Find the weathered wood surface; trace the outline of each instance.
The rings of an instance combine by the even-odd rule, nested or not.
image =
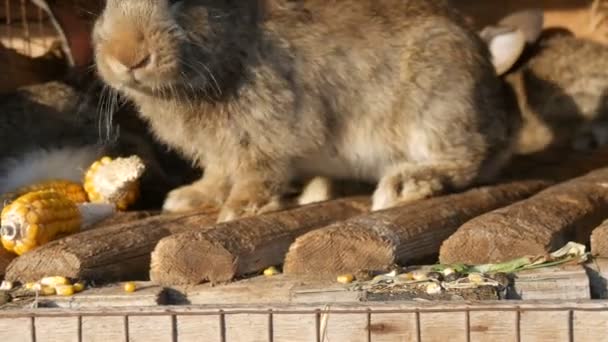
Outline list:
[[[508,299],[534,300],[560,299],[565,300],[576,300],[591,299],[591,284],[590,279],[585,269],[582,265],[565,265],[560,267],[541,268],[519,272],[515,274],[512,290],[508,291],[507,296]]]
[[[256,341],[286,341],[293,342],[317,340],[324,341],[378,341],[412,340],[439,341],[493,340],[564,341],[571,337],[576,341],[606,341],[606,320],[608,313],[608,301],[542,301],[534,302],[515,301],[509,302],[469,303],[379,303],[291,305],[189,306],[114,308],[22,310],[0,311],[0,341],[31,341],[33,333],[41,339],[46,336],[60,336],[62,340],[78,340],[79,336],[116,341],[191,341],[204,336],[205,341],[247,342]]]
[[[0,280],[4,278],[5,271],[7,267],[12,261],[12,260],[17,256],[11,253],[10,253],[3,248],[0,248]]]
[[[98,280],[103,282],[147,279],[150,260],[150,254],[159,240],[168,235],[192,229],[204,228],[215,223],[217,214],[208,212],[194,212],[187,214],[165,214],[85,231],[59,240],[53,241],[21,256],[13,261],[8,267],[6,273],[6,279],[14,281],[35,281],[50,275],[60,275],[77,279]]]
[[[296,237],[311,230],[369,211],[369,197],[353,197],[311,204],[293,209],[218,224],[211,229],[195,230],[173,235],[161,240],[153,252],[149,279],[157,283],[166,285],[197,284],[208,281],[213,283],[230,281],[236,277],[257,272],[269,266],[281,264],[287,250]]]
[[[440,252],[440,263],[469,263],[474,264],[500,262],[527,255],[541,255],[559,248],[569,241],[587,242],[593,228],[597,227],[608,215],[608,168],[595,170],[586,175],[550,187],[529,198],[479,216],[462,225],[453,235],[443,242]]]
[[[591,261],[584,265],[587,272],[589,279],[592,298],[597,299],[608,299],[608,258],[595,258]]]
[[[594,229],[591,235],[590,239],[591,249],[591,253],[595,256],[608,257],[608,220],[605,220],[598,226]]]
[[[472,218],[489,211],[525,198],[548,186],[550,182],[540,181],[522,181],[474,189],[466,192],[431,199],[355,217],[311,232],[300,237],[292,244],[285,259],[284,268],[285,273],[329,278],[333,279],[341,273],[354,273],[360,270],[383,270],[395,263],[409,263],[413,260],[431,256],[437,253],[441,242],[448,237],[462,224]]]

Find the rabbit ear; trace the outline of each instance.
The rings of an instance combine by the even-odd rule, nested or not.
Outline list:
[[[498,75],[502,75],[508,71],[519,59],[523,53],[526,46],[526,41],[525,34],[520,30],[506,27],[490,26],[483,29],[480,33],[480,35],[487,45],[490,51],[493,64]]]
[[[498,26],[511,28],[520,30],[523,34],[527,43],[531,44],[537,41],[543,31],[544,21],[544,12],[540,9],[529,9],[527,10],[517,11],[505,17],[499,21]]]

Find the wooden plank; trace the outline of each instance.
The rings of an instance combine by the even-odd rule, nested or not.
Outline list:
[[[52,303],[55,307],[70,308],[105,307],[115,307],[150,306],[154,306],[166,303],[166,294],[163,288],[155,285],[149,282],[135,282],[137,291],[131,293],[125,292],[122,283],[98,288],[90,288],[82,292],[69,297],[59,296],[49,296],[41,299],[43,303]]]
[[[387,313],[377,313],[375,314],[371,314],[370,335],[372,341],[377,342],[408,341],[416,341],[418,332],[417,329],[416,314],[412,313],[403,314]]]
[[[268,314],[225,314],[225,334],[226,338],[225,341],[240,341],[263,342],[269,342],[269,318]]]
[[[78,327],[79,323],[77,317],[39,317],[35,319],[35,333],[37,342],[56,341],[70,341],[79,342],[79,337]]]
[[[176,316],[177,336],[177,341],[196,341],[217,342],[221,342],[220,315],[193,316]]]
[[[466,328],[467,321],[465,312],[457,312],[437,313],[420,313],[420,332],[421,342],[434,341],[441,342],[445,341],[448,336],[450,341],[467,341]]]
[[[30,341],[33,335],[32,324],[31,325],[32,319],[27,317],[22,318],[4,318],[0,319],[0,341]]]
[[[569,341],[569,330],[570,326],[569,323],[570,313],[567,311],[557,311],[553,312],[549,311],[540,312],[522,311],[520,317],[520,328],[522,339],[522,341]]]
[[[344,314],[329,312],[323,312],[320,316],[320,333],[321,341],[339,341],[362,342],[368,342],[368,315],[364,313],[356,314]]]
[[[119,316],[105,317],[82,317],[82,340],[88,342],[129,342],[126,340],[125,323],[125,318]]]
[[[515,275],[512,291],[508,291],[507,296],[508,299],[536,300],[551,299],[568,299],[572,300],[581,299],[591,299],[591,290],[589,278],[585,269],[582,265],[569,265],[560,267],[542,268],[520,272]]]
[[[470,340],[473,341],[493,341],[491,340],[506,342],[517,341],[517,337],[516,324],[518,324],[517,315],[515,312],[485,311],[481,311],[477,312],[469,312],[470,334]]]
[[[452,234],[461,224],[474,217],[486,212],[525,198],[548,186],[549,182],[541,181],[521,181],[479,188],[460,193],[430,199],[354,217],[311,232],[300,237],[292,244],[285,258],[284,269],[285,274],[314,276],[334,279],[338,275],[344,273],[355,273],[361,270],[384,270],[396,263],[408,264],[413,260],[431,256],[438,252],[441,242]]]
[[[172,327],[173,317],[168,315],[166,316],[128,316],[128,330],[129,342],[161,342],[172,341],[173,335],[173,329]]]
[[[578,311],[574,311],[573,316],[573,329],[574,327],[573,336],[575,341],[585,341],[604,342],[608,342],[608,312],[598,312]]]
[[[591,246],[591,251],[592,255],[602,257],[608,257],[608,220],[604,221],[598,226],[593,230],[590,240]]]
[[[472,264],[501,262],[527,255],[541,255],[556,250],[571,240],[583,242],[588,241],[592,230],[604,220],[608,211],[608,168],[602,168],[577,178],[550,187],[529,198],[479,216],[464,224],[442,244],[439,258],[441,263],[468,263]]]
[[[158,215],[135,221],[108,226],[89,230],[50,242],[15,259],[8,267],[6,273],[6,279],[20,282],[36,281],[50,274],[64,276],[77,279],[97,280],[105,282],[113,281],[140,280],[147,278],[150,265],[150,254],[159,240],[171,234],[208,226],[216,222],[216,213],[206,211],[190,213]]]
[[[194,230],[166,237],[161,240],[153,251],[150,273],[150,280],[163,285],[194,285],[209,281],[213,283],[229,281],[239,276],[255,273],[267,267],[281,264],[290,245],[296,237],[317,228],[369,211],[369,197],[353,197],[316,203],[288,210],[271,213],[218,224],[211,229]]]
[[[273,342],[304,342],[315,341],[317,336],[316,325],[316,316],[313,314],[273,314]]]

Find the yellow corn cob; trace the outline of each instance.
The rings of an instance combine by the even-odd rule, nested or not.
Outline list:
[[[71,200],[77,203],[82,203],[88,200],[86,192],[81,184],[68,180],[50,180],[41,182],[19,188],[3,195],[0,199],[0,205],[7,204],[26,193],[45,190],[58,192],[64,195]]]
[[[120,210],[125,210],[138,199],[140,187],[139,180],[145,169],[144,165],[140,158],[136,156],[113,159],[106,156],[97,161],[92,164],[85,174],[84,181],[84,188],[88,195],[90,201],[94,203],[112,203]]]
[[[1,226],[0,230],[1,242],[5,249],[20,255],[36,247],[44,244],[62,235],[74,233],[81,229],[82,217],[77,204],[59,192],[51,191],[37,191],[25,194],[3,208],[1,215]]]

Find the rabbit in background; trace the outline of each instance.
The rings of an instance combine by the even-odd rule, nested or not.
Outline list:
[[[97,72],[107,84],[133,101],[158,137],[205,169],[202,179],[170,192],[164,204],[164,210],[179,211],[208,206],[221,208],[218,222],[280,209],[281,199],[291,181],[321,176],[339,179],[350,178],[377,183],[372,208],[376,210],[425,198],[494,178],[511,154],[515,103],[496,76],[487,48],[482,41],[444,1],[408,0],[325,1],[317,0],[288,1],[168,0],[109,0],[94,27],[93,37]]]
[[[85,171],[94,161],[104,155],[119,156],[139,155],[148,166],[142,181],[142,203],[137,207],[148,209],[159,208],[168,189],[190,180],[185,163],[170,157],[156,145],[141,122],[131,122],[128,109],[123,110],[117,115],[115,123],[101,126],[98,111],[98,99],[94,90],[87,92],[78,91],[73,85],[60,81],[54,81],[20,88],[13,92],[0,96],[0,141],[4,142],[0,146],[0,193],[9,192],[19,187],[50,179],[66,179],[81,183]],[[168,165],[179,169],[179,178],[174,175]]]
[[[502,76],[517,97],[522,117],[522,126],[518,136],[515,153],[528,154],[556,148],[572,148],[576,150],[587,150],[608,143],[608,46],[589,40],[577,37],[565,29],[557,28],[543,29],[543,11],[532,9],[511,14],[495,25],[484,28],[479,34],[488,45],[493,57],[498,75]]]

